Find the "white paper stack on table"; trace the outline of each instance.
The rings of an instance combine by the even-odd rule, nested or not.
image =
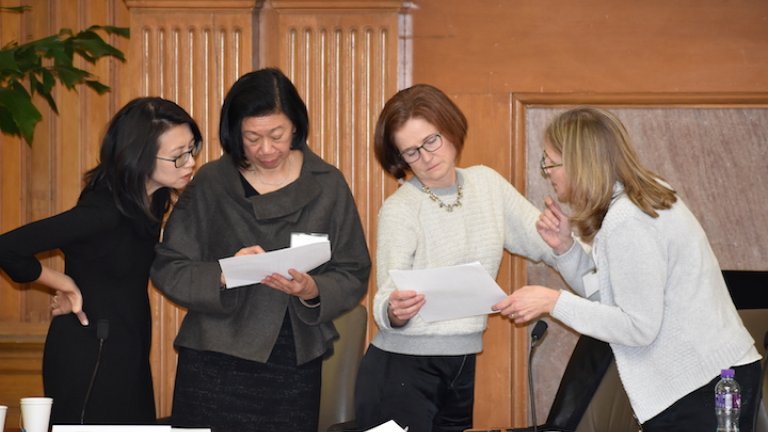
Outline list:
[[[478,261],[466,264],[417,270],[390,270],[389,274],[398,290],[412,290],[424,294],[426,302],[418,314],[426,321],[432,322],[493,313],[492,306],[505,298],[506,294]]]

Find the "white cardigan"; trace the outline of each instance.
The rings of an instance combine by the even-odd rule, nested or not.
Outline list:
[[[611,345],[622,381],[638,420],[643,424],[684,396],[715,378],[723,368],[761,359],[751,337],[743,325],[727,290],[718,262],[698,221],[680,199],[669,210],[659,211],[659,218],[653,218],[645,214],[626,197],[621,187],[617,187],[617,197],[609,209],[594,240],[591,256],[577,247],[558,258],[558,266],[565,279],[579,296],[563,290],[551,315],[579,332],[607,342]]]

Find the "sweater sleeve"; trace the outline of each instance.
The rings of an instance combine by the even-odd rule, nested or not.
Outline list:
[[[65,247],[81,240],[95,236],[100,233],[107,232],[116,226],[119,221],[120,215],[107,196],[97,196],[88,193],[74,208],[54,216],[25,225],[0,236],[0,267],[15,281],[21,283],[31,282],[38,279],[42,270],[41,262],[36,258],[35,254]]]
[[[399,200],[400,196],[393,196],[384,203],[379,213],[377,236],[377,252],[376,256],[377,270],[377,290],[374,298],[373,311],[374,319],[379,327],[385,329],[392,329],[388,314],[389,296],[396,288],[389,274],[389,270],[396,269],[413,269],[413,259],[417,246],[420,228],[416,216],[412,213],[414,209]]]
[[[505,231],[504,246],[509,252],[537,262],[543,261],[551,267],[555,267],[555,257],[550,247],[546,244],[538,233],[535,225],[541,212],[510,183],[495,171],[488,169],[492,174],[493,187],[502,192]]]
[[[637,219],[629,219],[606,234],[596,245],[596,253],[606,255],[604,268],[597,267],[596,273],[600,286],[602,298],[601,302],[591,301],[563,291],[555,306],[552,315],[577,331],[607,342],[630,346],[646,346],[654,340],[660,328],[664,306],[664,293],[667,274],[666,251],[657,231],[649,224]]]
[[[208,258],[212,251],[207,249],[211,235],[206,222],[212,211],[212,203],[217,201],[208,199],[211,194],[208,184],[217,180],[203,167],[181,195],[168,220],[163,234],[163,238],[156,250],[156,257],[150,273],[153,284],[170,299],[181,306],[193,310],[216,314],[226,314],[235,309],[239,295],[239,290],[222,290],[220,282],[221,270],[217,260]]]
[[[575,241],[570,249],[561,255],[556,256],[556,269],[560,274],[568,285],[579,295],[583,297],[588,297],[593,300],[599,300],[599,291],[593,292],[587,292],[588,287],[585,286],[584,280],[585,276],[595,271],[595,266],[592,254],[586,251],[579,241]]]

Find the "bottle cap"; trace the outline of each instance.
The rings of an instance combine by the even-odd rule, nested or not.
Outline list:
[[[726,378],[733,378],[735,375],[735,371],[732,369],[722,369],[721,372],[721,377]]]

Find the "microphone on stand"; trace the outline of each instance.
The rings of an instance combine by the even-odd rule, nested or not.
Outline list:
[[[100,364],[101,355],[104,342],[109,337],[109,321],[106,319],[99,319],[96,325],[96,335],[99,342],[99,346],[96,361],[89,385],[88,386],[82,408],[80,419],[80,424],[84,424],[85,412]]]
[[[529,391],[529,396],[531,416],[533,425],[533,432],[538,432],[538,425],[536,417],[534,383],[533,385],[532,362],[532,358],[534,349],[543,336],[549,325],[543,320],[538,320],[531,332],[531,338],[528,363],[529,365],[528,371]]]

